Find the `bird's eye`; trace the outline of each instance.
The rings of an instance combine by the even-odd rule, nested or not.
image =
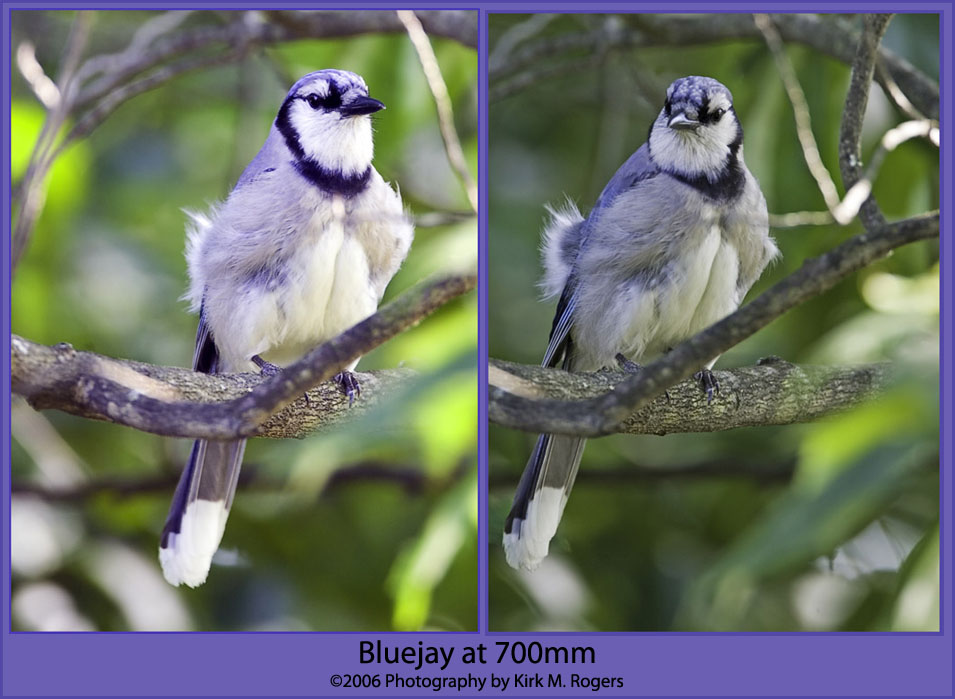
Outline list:
[[[713,119],[716,121],[720,120],[725,113],[726,110],[722,108],[718,108],[713,114]]]
[[[322,96],[315,94],[307,95],[305,98],[310,107],[315,110],[322,109],[328,110],[335,109],[341,106],[341,96],[337,89],[333,86],[329,86],[328,95]]]

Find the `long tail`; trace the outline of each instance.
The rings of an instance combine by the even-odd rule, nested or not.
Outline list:
[[[159,556],[164,576],[169,583],[177,586],[183,583],[196,588],[206,580],[214,553],[218,549],[235,492],[246,441],[220,442],[197,440],[177,486],[161,539]]]
[[[548,552],[549,542],[555,533],[574,482],[585,444],[584,438],[559,435],[541,434],[521,478],[512,506],[505,523],[503,543],[508,564],[513,567],[535,570]]]

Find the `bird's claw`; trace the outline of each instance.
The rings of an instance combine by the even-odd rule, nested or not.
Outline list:
[[[251,359],[252,362],[258,366],[262,375],[271,377],[281,373],[282,368],[268,361],[263,359],[258,355],[254,355]]]
[[[621,353],[616,353],[615,359],[619,367],[624,371],[631,373],[637,373],[642,370],[642,366],[630,360]]]
[[[714,395],[714,391],[717,395],[720,391],[720,385],[714,374],[708,369],[703,369],[694,375],[694,379],[700,382],[702,388],[706,394],[707,404],[711,403]]]
[[[353,405],[355,398],[361,396],[361,387],[356,375],[349,371],[344,371],[334,376],[334,380],[342,391],[348,397],[349,403],[349,408]]]
[[[282,372],[283,368],[263,359],[258,355],[254,355],[251,360],[260,368],[260,373],[264,376],[272,377]],[[306,391],[303,395],[306,403],[306,407],[310,407],[310,400]]]

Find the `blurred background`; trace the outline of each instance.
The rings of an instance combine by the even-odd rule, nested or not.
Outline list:
[[[37,414],[20,399],[13,400],[12,613],[14,630],[474,630],[477,617],[477,300],[471,292],[362,359],[358,371],[401,366],[419,371],[419,381],[355,423],[299,441],[251,440],[242,470],[252,481],[240,486],[220,551],[206,584],[195,590],[171,587],[162,579],[157,558],[158,536],[191,441],[169,439],[51,411]],[[431,93],[409,36],[398,32],[332,40],[304,39],[251,47],[240,58],[226,59],[226,47],[211,48],[213,61],[126,101],[88,136],[72,144],[53,166],[33,237],[12,278],[12,332],[41,343],[68,342],[79,349],[157,364],[191,366],[196,321],[180,298],[186,288],[183,209],[202,210],[225,195],[262,144],[288,88],[304,73],[331,66],[359,73],[387,110],[375,116],[375,168],[396,186],[419,224],[411,253],[386,293],[385,302],[429,276],[474,271],[477,263],[477,225],[464,188],[448,164]],[[30,50],[49,77],[59,75],[78,13],[15,11],[12,42],[21,69],[13,69],[12,170],[16,193],[44,120],[44,110],[21,73],[31,74]],[[81,59],[124,51],[133,41],[147,46],[157,36],[278,20],[266,13],[105,11],[87,15],[89,36]],[[454,110],[455,124],[472,178],[477,168],[477,54],[466,42],[430,37]]]
[[[938,333],[939,289],[938,240],[908,245],[777,320],[721,357],[716,369],[746,365],[772,353],[794,363],[837,365],[891,361],[898,379],[880,399],[817,423],[741,429],[721,433],[610,437],[588,442],[577,481],[548,557],[536,573],[518,573],[506,565],[500,543],[503,521],[536,436],[491,425],[489,452],[490,629],[495,630],[937,630],[939,608]],[[730,88],[745,132],[745,161],[760,183],[772,214],[826,211],[825,203],[805,163],[781,76],[763,38],[691,42],[668,41],[646,15],[489,15],[489,356],[536,365],[545,351],[556,302],[539,303],[539,244],[545,205],[571,198],[585,215],[614,171],[645,139],[672,79],[693,74],[713,76]],[[838,128],[851,72],[848,65],[792,42],[784,47],[807,100],[822,160],[838,183]],[[886,156],[873,191],[889,221],[939,208],[938,149],[926,140],[911,140]],[[748,299],[863,229],[855,223],[773,227],[783,259],[765,272]],[[934,80],[938,81],[938,16],[895,15],[883,44]],[[874,85],[865,121],[864,158],[887,130],[908,118]],[[613,48],[589,45],[582,38],[598,32],[616,40]],[[860,30],[862,17],[827,16],[823,19]]]

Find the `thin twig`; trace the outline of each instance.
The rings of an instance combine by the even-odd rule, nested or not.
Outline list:
[[[890,98],[903,113],[912,120],[923,120],[926,118],[911,102],[904,93],[880,60],[876,64],[876,78],[883,87]]]
[[[795,72],[786,54],[779,34],[768,15],[754,14],[754,21],[763,34],[776,62],[778,70],[793,108],[797,133],[806,163],[822,195],[830,214],[827,221],[824,216],[810,215],[794,216],[784,222],[789,225],[806,225],[806,221],[822,224],[832,222],[847,225],[855,218],[869,197],[875,176],[886,154],[905,141],[917,137],[929,137],[938,146],[938,123],[923,119],[906,122],[895,127],[885,134],[863,175],[849,188],[841,202],[832,177],[822,161],[811,127],[809,108]],[[917,113],[891,77],[886,73],[889,91],[901,108]],[[861,127],[858,132],[861,141]],[[875,222],[884,220],[873,218]]]
[[[886,155],[904,142],[916,138],[928,138],[936,147],[940,144],[939,124],[931,120],[919,120],[903,122],[885,133],[864,172],[846,193],[846,195],[833,212],[835,220],[844,225],[854,219],[870,196],[875,178]]]
[[[12,265],[14,269],[26,248],[37,218],[43,208],[45,181],[56,157],[49,157],[56,138],[69,115],[76,89],[74,77],[79,59],[86,47],[92,22],[93,12],[80,10],[72,27],[61,72],[56,84],[59,98],[48,113],[34,147],[23,179],[20,185],[20,206],[12,237]]]
[[[420,214],[415,216],[414,221],[416,228],[428,228],[453,225],[459,223],[472,220],[477,216],[475,212],[434,211],[433,211]]]
[[[763,38],[750,17],[745,14],[670,14],[627,14],[627,22],[639,25],[639,29],[626,28],[621,31],[609,24],[589,32],[545,37],[527,42],[519,49],[512,52],[506,63],[491,68],[489,75],[492,83],[508,74],[513,74],[550,56],[566,57],[569,52],[671,46],[687,47],[733,40]],[[851,64],[860,33],[846,21],[834,16],[792,13],[770,15],[784,41],[801,43],[844,63]],[[885,47],[879,47],[878,55],[886,70],[911,102],[928,117],[937,119],[939,114],[939,84]]]
[[[65,149],[75,141],[88,135],[112,114],[120,106],[134,97],[156,88],[174,77],[193,70],[228,63],[241,58],[247,53],[248,47],[240,46],[230,51],[202,56],[161,67],[142,79],[129,83],[110,92],[84,115],[65,136],[53,157],[59,157]]]
[[[587,70],[597,67],[604,59],[604,54],[597,52],[581,57],[577,57],[559,61],[543,63],[501,80],[495,81],[494,85],[490,87],[488,96],[489,102],[495,102],[516,94],[549,78],[559,76],[567,76],[580,71]]]
[[[421,23],[412,10],[398,10],[396,14],[405,27],[410,40],[414,47],[426,78],[436,106],[439,126],[449,163],[457,175],[464,189],[472,210],[477,212],[478,204],[478,193],[476,183],[472,177],[455,128],[452,104],[448,90],[429,39]]]
[[[782,214],[769,214],[769,224],[771,228],[788,228],[806,226],[819,226],[831,224],[835,222],[831,212],[827,211],[814,212],[812,211],[803,211],[801,212],[793,212]]]
[[[517,45],[543,30],[550,23],[561,16],[560,14],[548,14],[542,13],[532,15],[527,19],[510,27],[502,33],[491,50],[488,59],[489,71],[495,71],[501,66],[507,63],[510,53]]]
[[[53,80],[47,76],[42,66],[37,60],[33,43],[29,41],[23,41],[18,45],[16,53],[16,63],[19,70],[36,97],[48,111],[54,109],[61,99],[60,91]]]
[[[796,129],[805,161],[830,212],[834,212],[839,203],[839,196],[834,181],[822,160],[812,130],[809,107],[795,71],[786,53],[780,36],[768,15],[754,13],[753,17],[756,25],[764,36],[766,43],[772,54],[792,107],[796,125]]]

